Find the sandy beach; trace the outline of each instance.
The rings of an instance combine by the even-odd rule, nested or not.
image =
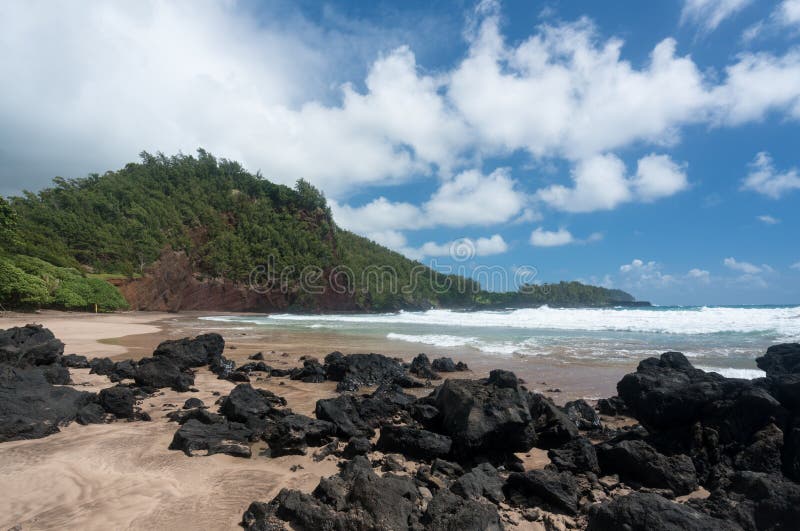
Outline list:
[[[196,382],[198,393],[179,393],[166,389],[142,403],[142,409],[152,417],[152,422],[116,422],[111,424],[82,426],[75,423],[63,428],[60,433],[41,439],[10,442],[0,445],[0,528],[31,529],[235,529],[245,508],[255,499],[270,499],[283,487],[312,490],[321,477],[337,472],[335,459],[313,462],[311,455],[240,459],[224,455],[189,458],[181,452],[167,450],[177,425],[168,422],[164,414],[181,406],[190,395],[211,406],[217,398],[212,392],[227,395],[235,384],[218,378],[206,369],[198,370]],[[44,312],[35,315],[15,314],[0,321],[0,329],[37,322],[51,329],[65,344],[65,352],[116,359],[139,358],[150,354],[159,341],[183,336],[182,328],[170,326],[171,314],[132,313],[103,315]],[[312,414],[317,399],[334,395],[334,384],[305,384],[281,378],[281,382],[253,382],[285,397],[296,413]],[[89,375],[89,369],[71,369],[75,387],[95,392],[110,385],[106,376]],[[295,366],[297,360],[274,353],[269,362],[277,366]],[[244,358],[254,350],[230,350],[231,357]],[[302,466],[295,472],[289,472],[293,465]]]
[[[282,488],[296,488],[310,493],[321,478],[337,473],[337,459],[332,456],[316,463],[311,456],[260,457],[257,445],[250,460],[223,455],[192,457],[167,449],[178,426],[167,419],[165,414],[179,408],[188,397],[197,397],[212,408],[218,394],[225,397],[235,385],[202,368],[197,371],[196,382],[197,393],[178,393],[167,388],[141,403],[142,410],[152,416],[152,422],[119,421],[109,424],[83,426],[73,423],[47,438],[0,443],[0,529],[237,529],[242,513],[253,500],[270,500]],[[65,344],[65,352],[119,359],[147,357],[160,341],[199,334],[197,316],[153,313],[125,313],[104,315],[43,312],[36,314],[13,314],[0,321],[0,329],[37,322],[51,329]],[[225,355],[239,363],[255,352],[264,352],[265,362],[274,367],[296,367],[302,354],[324,354],[332,350],[321,342],[309,345],[292,344],[289,337],[271,344],[256,336],[223,334],[227,342]],[[285,398],[295,412],[312,416],[317,399],[335,396],[335,383],[310,384],[279,377],[251,382],[254,386],[267,389]],[[88,369],[71,369],[73,383],[79,389],[96,392],[111,384],[105,376],[90,375]],[[534,451],[524,459],[529,467],[541,467],[548,462],[544,452]],[[419,389],[415,394],[428,394],[428,389]],[[468,375],[481,376],[482,369]]]

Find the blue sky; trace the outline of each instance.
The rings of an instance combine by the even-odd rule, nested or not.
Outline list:
[[[54,175],[73,177],[120,167],[142,150],[189,153],[200,146],[282,183],[307,178],[326,192],[338,223],[439,269],[499,266],[512,273],[522,266],[536,268],[536,281],[580,280],[616,287],[661,304],[775,304],[800,302],[800,252],[796,236],[800,221],[800,0],[680,0],[655,2],[298,2],[143,2],[133,3],[5,2],[0,9],[0,194],[43,187]],[[455,248],[468,252],[465,262],[450,257]]]

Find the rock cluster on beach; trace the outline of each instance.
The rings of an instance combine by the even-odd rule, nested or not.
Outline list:
[[[756,363],[768,376],[753,380],[732,379],[694,368],[682,353],[670,352],[643,361],[617,384],[618,396],[599,401],[596,409],[582,399],[558,406],[541,394],[528,390],[512,372],[494,369],[486,379],[453,378],[467,367],[446,357],[431,361],[422,353],[409,364],[378,354],[330,354],[323,359],[305,358],[301,367],[274,370],[257,354],[240,367],[223,356],[224,338],[212,333],[160,344],[151,357],[136,361],[90,360],[78,355],[63,355],[63,344],[47,329],[31,325],[0,332],[0,441],[48,436],[68,422],[98,423],[116,420],[146,420],[137,403],[164,388],[186,393],[194,387],[196,370],[203,366],[235,386],[213,406],[192,396],[166,416],[176,427],[169,448],[193,457],[222,453],[241,458],[270,459],[286,455],[308,455],[315,460],[335,459],[340,471],[322,479],[311,493],[284,487],[273,499],[254,501],[241,516],[245,529],[368,530],[376,529],[488,530],[537,526],[547,529],[634,530],[796,529],[800,513],[800,344],[773,345]],[[258,378],[286,378],[307,383],[336,382],[337,395],[317,400],[312,417],[294,412],[284,398],[258,386]],[[117,383],[94,394],[70,388],[69,368],[87,368]],[[547,454],[547,463],[531,466],[531,453]]]
[[[63,356],[64,346],[48,329],[35,325],[0,330],[0,442],[44,437],[59,431],[59,427],[74,421],[84,424],[105,422],[113,418],[146,419],[144,415],[139,414],[135,404],[137,397],[141,398],[141,390],[126,387],[111,387],[98,393],[82,392],[65,385],[71,382],[68,366],[85,365],[86,358],[73,355]]]

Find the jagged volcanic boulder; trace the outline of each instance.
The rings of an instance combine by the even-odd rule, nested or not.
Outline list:
[[[395,426],[387,425],[381,427],[381,433],[376,447],[383,452],[401,453],[407,456],[431,461],[436,458],[448,456],[453,442],[449,437],[428,431],[405,426]]]
[[[461,362],[455,363],[451,358],[447,357],[440,357],[442,358],[435,359],[431,362],[431,366],[434,371],[439,372],[456,372],[465,371],[469,370],[467,364]]]
[[[0,330],[0,364],[5,364],[16,367],[26,367],[59,364],[64,350],[64,344],[54,336],[50,330],[40,325],[29,324],[22,327],[16,327],[5,330]]]
[[[317,400],[315,410],[315,414],[318,419],[328,421],[332,423],[336,426],[337,434],[345,438],[358,437],[372,437],[374,431],[361,416],[358,410],[358,402],[356,398],[351,395],[344,394],[334,398]]]
[[[159,344],[153,353],[153,357],[169,359],[181,369],[195,368],[210,364],[214,360],[221,357],[224,349],[224,340],[219,334],[211,333],[197,336],[193,339],[187,338],[165,341]]]
[[[557,511],[572,514],[577,513],[578,497],[577,485],[573,476],[567,472],[558,472],[548,469],[540,469],[521,473],[515,472],[508,477],[504,489],[506,496],[517,506],[537,506],[543,503]]]
[[[644,441],[638,440],[626,440],[613,444],[601,444],[597,449],[600,466],[604,474],[617,474],[626,482],[637,483],[643,486],[654,488],[670,489],[677,495],[687,494],[698,487],[696,471],[691,458],[686,455],[667,456],[660,453]]]
[[[358,397],[355,404],[360,417],[371,427],[375,427],[379,426],[380,422],[386,419],[390,419],[396,415],[401,415],[414,406],[417,398],[412,395],[405,393],[399,385],[389,383],[380,385],[371,395]]]
[[[265,529],[272,517],[288,522],[293,528],[330,530],[407,529],[420,518],[420,514],[417,502],[421,496],[412,478],[387,474],[381,477],[374,473],[368,460],[360,455],[345,464],[338,475],[322,480],[311,495],[283,488],[270,504],[252,504],[243,517],[243,525],[250,530]]]
[[[250,384],[244,383],[236,386],[227,397],[223,399],[220,408],[220,413],[225,416],[228,420],[244,424],[256,435],[264,433],[268,424],[278,418],[283,417],[285,412],[279,411],[277,407],[286,405],[286,400],[269,391],[253,388]]]
[[[105,376],[109,375],[113,371],[115,362],[109,358],[105,357],[103,358],[94,358],[89,361],[90,374],[106,375]]]
[[[186,392],[194,383],[194,375],[189,369],[182,369],[173,361],[167,357],[153,357],[151,358],[145,358],[139,361],[134,372],[134,379],[137,385],[148,388],[157,389],[168,387],[180,392]]]
[[[568,471],[572,473],[582,473],[591,472],[596,474],[600,473],[600,468],[595,448],[589,440],[584,437],[579,437],[555,449],[548,450],[548,456],[554,466],[560,471]]]
[[[496,506],[481,500],[461,497],[446,489],[441,489],[432,498],[422,519],[424,529],[439,531],[501,531],[503,527]]]
[[[12,367],[6,364],[0,364],[0,442],[23,439],[41,438],[59,431],[59,427],[75,420],[79,411],[94,400],[95,394],[78,391],[69,387],[55,386],[49,382],[41,367],[22,368]]]
[[[787,343],[770,346],[765,355],[756,359],[756,363],[758,367],[766,372],[768,376],[780,376],[800,373],[800,343]]]
[[[84,356],[75,354],[62,355],[61,362],[64,367],[85,369],[86,368],[90,368],[88,359]]]
[[[330,441],[336,432],[336,427],[333,423],[312,418],[302,415],[290,414],[268,425],[263,437],[270,447],[270,456],[275,457],[292,454],[304,455],[308,446],[317,447],[322,446]]]
[[[193,408],[193,409],[173,411],[167,414],[167,418],[171,421],[177,422],[179,424],[183,424],[193,419],[205,424],[220,423],[225,421],[224,417],[215,413],[213,413],[204,408]]]
[[[325,369],[316,359],[306,359],[303,363],[303,367],[295,371],[292,371],[290,375],[290,379],[295,380],[299,380],[308,383],[319,383],[326,380]]]
[[[191,397],[185,401],[183,405],[183,409],[204,408],[204,405],[203,401],[195,397]]]
[[[656,494],[646,493],[633,493],[593,506],[590,510],[587,531],[685,531],[689,530],[706,531],[732,531],[740,529],[737,525],[704,514],[690,507],[670,501]]]
[[[118,382],[127,379],[134,379],[137,363],[132,360],[123,360],[125,361],[116,362],[108,375],[110,380],[113,382]]]
[[[519,387],[516,378],[511,379],[493,371],[493,376],[486,381],[448,379],[433,392],[431,402],[439,412],[436,422],[439,432],[448,435],[453,441],[453,453],[464,458],[470,458],[478,454],[489,454],[527,451],[537,442],[527,391]]]
[[[587,431],[601,429],[602,425],[599,416],[592,406],[583,399],[568,402],[564,405],[563,410],[571,421],[576,424],[579,429]]]
[[[426,354],[420,352],[412,361],[408,371],[423,379],[438,380],[442,378],[432,369],[431,363]]]
[[[59,364],[48,365],[38,366],[37,369],[41,371],[47,381],[54,385],[66,385],[72,383],[69,370],[65,367]]]
[[[577,425],[557,406],[550,399],[539,393],[529,393],[529,406],[531,415],[534,420],[534,427],[538,438],[537,446],[547,449],[558,447],[578,437],[579,433]]]
[[[400,363],[396,360],[380,354],[352,354],[346,356],[339,352],[333,352],[324,358],[325,375],[328,380],[338,381],[337,390],[342,391],[354,391],[364,386],[376,386],[386,383],[397,383],[405,388],[416,385],[408,376]]]
[[[365,455],[372,451],[372,445],[369,439],[361,437],[355,437],[350,439],[350,440],[342,452],[342,456],[346,459],[351,459],[358,455]]]
[[[458,477],[450,487],[453,492],[465,498],[473,498],[475,499],[483,497],[494,503],[499,503],[505,501],[505,495],[503,491],[504,482],[500,476],[497,469],[488,463],[482,463],[474,468],[469,472]]]
[[[273,370],[271,366],[267,365],[262,361],[256,361],[254,362],[249,362],[243,365],[236,368],[236,371],[239,372],[249,373],[255,371],[271,374]]]
[[[784,433],[774,424],[769,424],[763,429],[753,435],[752,442],[734,457],[734,465],[736,469],[762,472],[780,472],[782,467],[782,449],[784,445]]]
[[[690,500],[692,506],[700,509],[716,518],[727,520],[748,530],[783,530],[796,529],[800,516],[800,485],[780,475],[746,471],[738,471],[725,481],[724,488],[713,489],[710,498]]]
[[[701,427],[713,429],[720,445],[747,445],[755,433],[773,421],[784,426],[788,413],[767,390],[747,380],[725,378],[718,374],[695,369],[681,353],[669,352],[658,358],[648,358],[640,363],[636,372],[626,375],[617,385],[618,393],[632,413],[641,423],[664,441],[674,444],[686,451],[691,443],[691,434],[696,423],[700,423]]]
[[[598,410],[600,414],[610,416],[626,415],[629,414],[627,407],[622,399],[617,396],[606,398],[598,400]]]
[[[245,426],[239,423],[229,422],[204,423],[194,419],[189,419],[177,430],[169,447],[172,450],[181,450],[188,456],[217,454],[222,453],[238,457],[250,457],[252,452],[248,443],[253,433]]]
[[[132,391],[129,387],[119,386],[103,389],[98,394],[98,400],[103,409],[119,418],[133,418],[134,414],[135,397]]]

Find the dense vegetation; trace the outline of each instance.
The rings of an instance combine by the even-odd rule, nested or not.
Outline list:
[[[166,248],[187,253],[195,273],[204,279],[223,279],[246,285],[256,265],[268,265],[269,271],[280,272],[280,282],[296,293],[295,308],[313,307],[314,291],[297,289],[311,267],[321,270],[324,276],[341,271],[341,288],[353,295],[354,309],[389,310],[402,308],[519,306],[548,303],[561,305],[604,304],[630,296],[576,283],[563,283],[518,293],[487,293],[474,282],[457,277],[439,274],[375,243],[336,227],[323,194],[301,179],[294,188],[272,183],[245,171],[237,162],[217,159],[200,149],[197,157],[142,154],[140,163],[130,163],[119,171],[70,180],[55,178],[53,187],[0,202],[0,303],[9,306],[49,306],[72,309],[98,304],[108,311],[126,306],[118,292],[98,275],[126,277],[141,276]]]

